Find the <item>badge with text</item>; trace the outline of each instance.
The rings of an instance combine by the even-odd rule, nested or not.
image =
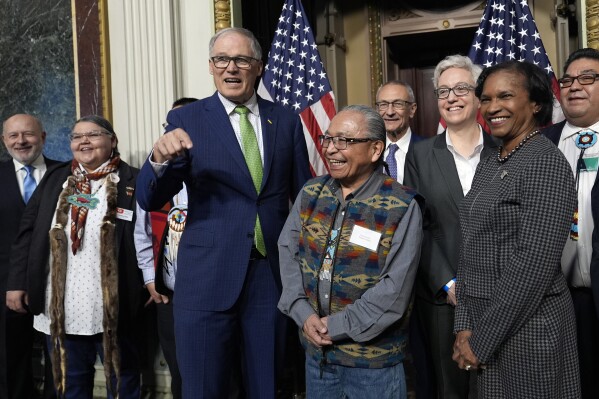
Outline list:
[[[355,225],[352,232],[349,242],[366,248],[372,251],[376,251],[378,247],[381,236],[381,233],[356,225]]]
[[[133,211],[118,207],[117,206],[116,213],[116,218],[119,219],[128,221],[132,221],[133,219]]]

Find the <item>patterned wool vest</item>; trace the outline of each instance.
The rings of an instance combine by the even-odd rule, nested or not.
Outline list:
[[[329,235],[341,205],[327,183],[331,176],[322,176],[308,182],[303,189],[300,214],[302,225],[299,241],[299,259],[302,271],[305,291],[314,310],[319,314],[319,309],[330,309],[329,314],[337,313],[362,296],[364,292],[378,283],[380,272],[385,264],[395,230],[416,193],[401,186],[393,178],[387,178],[375,195],[363,200],[351,200],[346,203],[345,215],[342,223],[332,270],[330,304],[320,304],[318,297],[318,277]],[[320,362],[324,359],[327,363],[353,367],[370,368],[379,368],[392,366],[403,360],[407,337],[407,318],[403,317],[370,342],[358,343],[351,340],[338,341],[321,351],[306,340],[300,329],[300,339],[309,356]],[[355,224],[382,234],[376,252],[349,242]]]

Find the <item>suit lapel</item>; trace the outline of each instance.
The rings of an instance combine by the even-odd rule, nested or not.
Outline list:
[[[440,172],[444,179],[445,183],[446,183],[452,199],[457,208],[464,196],[453,156],[447,148],[446,141],[446,136],[447,132],[446,131],[435,138],[435,142],[433,148],[433,153]]]
[[[268,178],[270,169],[273,161],[276,138],[276,131],[278,119],[274,115],[272,106],[267,103],[258,97],[258,101],[260,112],[260,116],[262,132],[264,155],[264,170],[261,191],[264,187]]]
[[[252,179],[241,148],[231,124],[230,119],[218,97],[217,92],[206,103],[206,109],[205,116],[209,131],[214,133],[218,140],[220,140],[225,149],[230,153],[231,157],[237,164],[240,171],[246,175],[251,183]]]

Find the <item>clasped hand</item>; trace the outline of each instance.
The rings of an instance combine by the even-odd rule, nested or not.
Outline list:
[[[327,321],[327,317],[320,318],[317,314],[313,314],[308,317],[304,323],[303,327],[303,331],[306,338],[315,346],[320,347],[332,344],[332,340],[328,333]]]
[[[469,340],[473,332],[469,330],[463,330],[458,333],[453,347],[453,354],[452,359],[457,362],[460,369],[471,370],[475,370],[480,367],[480,363],[477,357],[472,350],[470,345]]]

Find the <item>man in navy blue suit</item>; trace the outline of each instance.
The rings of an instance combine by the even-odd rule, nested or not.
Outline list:
[[[188,190],[188,209],[187,222],[179,247],[175,294],[173,298],[177,355],[183,383],[183,398],[221,398],[226,396],[233,356],[241,341],[245,390],[249,398],[275,398],[277,361],[281,358],[284,319],[276,307],[281,292],[277,240],[289,212],[289,204],[311,175],[300,117],[255,95],[254,85],[263,68],[260,46],[251,32],[240,28],[230,28],[218,32],[211,40],[209,65],[217,90],[214,95],[169,113],[167,132],[154,144],[152,153],[142,168],[137,184],[139,205],[146,210],[160,209],[185,184]]]

